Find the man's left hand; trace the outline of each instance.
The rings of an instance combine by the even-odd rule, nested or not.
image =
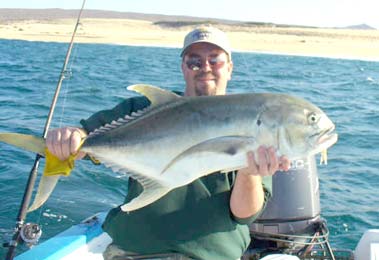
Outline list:
[[[247,160],[248,164],[247,168],[239,170],[239,172],[247,175],[262,176],[271,176],[275,174],[275,172],[279,170],[284,171],[288,171],[290,167],[290,160],[284,155],[279,157],[277,156],[275,148],[271,147],[267,148],[263,146],[260,146],[257,151],[257,156],[251,151],[247,153]]]

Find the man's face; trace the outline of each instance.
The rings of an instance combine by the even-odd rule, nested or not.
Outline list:
[[[228,60],[228,55],[221,49],[213,44],[205,43],[196,43],[189,47],[183,59],[182,65],[181,65],[186,85],[185,96],[198,96],[221,95],[225,94],[228,80],[230,80],[233,66],[232,62]]]

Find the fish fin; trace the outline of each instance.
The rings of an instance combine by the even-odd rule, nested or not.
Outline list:
[[[180,95],[176,94],[173,92],[166,90],[160,88],[152,85],[142,84],[135,84],[137,85],[132,85],[126,88],[129,90],[131,90],[141,94],[147,97],[151,103],[151,107],[160,105],[176,100],[181,97]]]
[[[46,157],[46,164],[44,172],[44,175],[49,176],[58,174],[68,176],[70,172],[74,166],[74,160],[76,155],[71,155],[66,161],[61,161],[56,157],[49,152],[46,146],[44,138],[35,136],[15,133],[0,133],[0,141],[19,147],[26,150],[34,152]],[[84,140],[83,138],[82,144]]]
[[[66,161],[61,161],[56,157],[49,152],[46,146],[44,138],[30,135],[14,133],[0,133],[0,141],[19,147],[23,149],[37,153],[46,158],[46,163],[43,175],[41,178],[35,198],[32,204],[27,211],[33,211],[43,205],[50,195],[54,189],[59,178],[59,175],[63,175],[68,176],[73,168],[76,155],[71,155]]]
[[[30,135],[15,133],[0,133],[0,141],[32,152],[37,153],[40,155],[45,156],[45,140],[41,137]]]
[[[92,162],[92,163],[96,165],[100,165],[101,163],[102,162],[93,156],[92,155],[88,155],[88,157]]]
[[[88,133],[87,139],[89,137],[105,133],[113,129],[115,129],[124,125],[141,116],[147,111],[149,107],[147,107],[147,108],[133,112],[129,115],[125,115],[125,116],[113,121],[93,130],[92,132]]]
[[[169,163],[162,172],[161,175],[170,170],[177,165],[180,169],[179,163],[187,158],[195,157],[196,166],[209,164],[208,155],[212,155],[219,163],[213,166],[213,168],[209,167],[209,173],[217,171],[236,170],[244,167],[247,165],[246,160],[246,153],[250,150],[255,150],[257,145],[254,137],[250,136],[224,136],[211,139],[195,145],[180,154]],[[243,154],[230,166],[226,166],[230,157]],[[201,176],[205,173],[200,171],[202,167],[193,171],[203,174]]]
[[[159,182],[147,178],[143,178],[145,179],[142,183],[140,177],[138,181],[143,185],[143,191],[140,195],[129,202],[121,206],[121,210],[125,212],[133,211],[146,206],[154,202],[162,197],[170,191],[171,189],[170,187],[163,185]]]
[[[34,211],[44,204],[54,189],[58,181],[60,176],[59,175],[51,176],[45,176],[43,175],[40,180],[36,195],[32,204],[28,209],[28,212]]]
[[[98,128],[93,130],[92,132],[88,133],[88,137],[90,137],[101,134],[105,133],[111,130],[127,124],[143,115],[152,108],[156,106],[164,104],[181,98],[181,96],[174,93],[170,91],[165,90],[155,86],[143,84],[132,85],[126,88],[129,90],[131,90],[146,96],[151,103],[151,105],[141,110],[136,111],[131,113],[130,115],[126,115],[102,126]]]
[[[120,165],[106,158],[98,156],[98,158],[104,166],[112,169],[112,171],[117,172],[123,173],[131,177],[140,183],[143,187],[143,191],[140,195],[124,205],[120,207],[124,211],[132,211],[143,207],[157,200],[173,189],[173,187],[164,183],[164,182],[149,176],[136,172],[134,172],[127,168],[126,169],[124,165]]]

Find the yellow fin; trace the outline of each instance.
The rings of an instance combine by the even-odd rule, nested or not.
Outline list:
[[[46,176],[51,176],[60,175],[69,176],[71,172],[75,165],[75,160],[76,154],[74,155],[70,155],[70,156],[67,160],[62,161],[49,152],[51,151],[49,151],[46,147],[45,151],[45,155],[46,163],[43,175]]]
[[[151,103],[151,106],[155,106],[170,102],[176,100],[182,96],[176,94],[173,92],[166,90],[160,88],[152,85],[142,84],[135,84],[137,85],[132,85],[126,88],[129,90],[131,90],[141,94],[147,97]]]

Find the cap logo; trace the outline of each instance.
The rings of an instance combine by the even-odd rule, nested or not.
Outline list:
[[[198,31],[194,33],[192,37],[194,41],[195,40],[200,40],[207,39],[209,38],[211,33],[208,31]]]

